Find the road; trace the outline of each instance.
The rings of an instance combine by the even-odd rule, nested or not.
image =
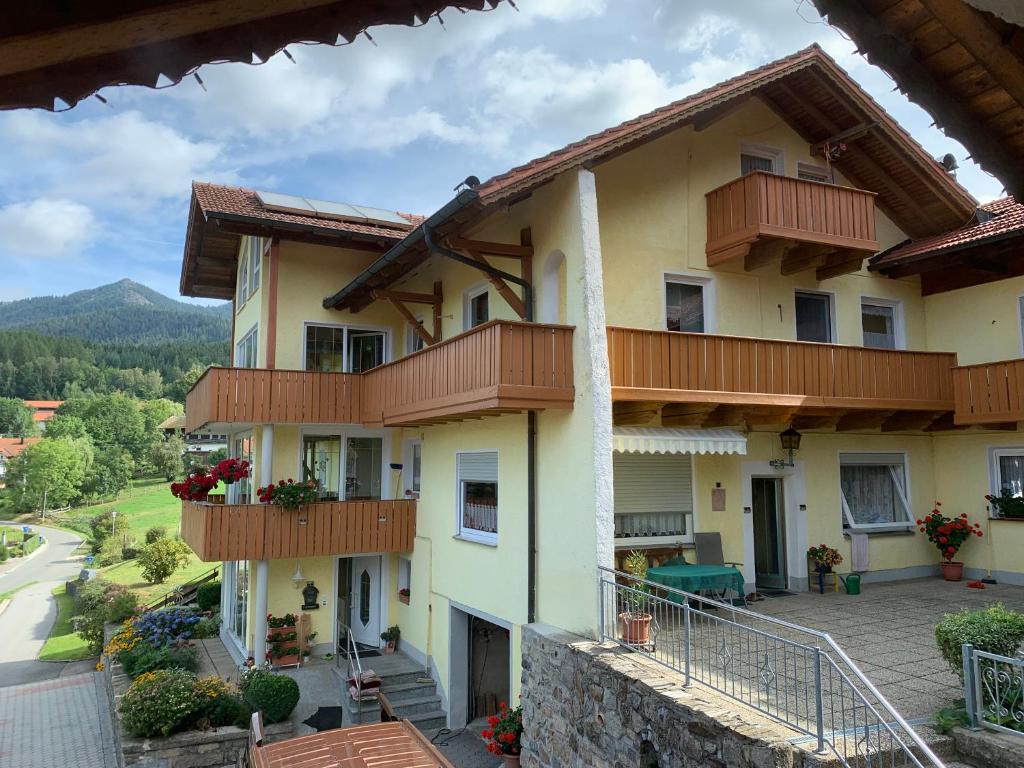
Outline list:
[[[0,594],[29,584],[16,593],[0,617],[0,685],[6,686],[57,678],[64,670],[65,664],[36,661],[37,657],[56,618],[56,606],[51,594],[53,588],[77,575],[81,568],[81,561],[71,556],[82,540],[79,535],[64,530],[33,525],[33,529],[46,536],[47,544],[37,554],[26,560],[9,560],[0,572]]]

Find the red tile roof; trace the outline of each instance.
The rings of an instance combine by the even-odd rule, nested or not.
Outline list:
[[[272,226],[273,222],[307,225],[353,233],[400,238],[414,226],[424,220],[422,216],[398,212],[394,212],[409,222],[408,226],[388,226],[342,221],[336,219],[271,210],[264,207],[253,190],[203,182],[193,182],[194,195],[204,215],[219,213],[247,217],[264,221]]]
[[[30,407],[43,410],[55,410],[61,406],[64,401],[56,400],[25,400],[24,403]]]
[[[1019,232],[1024,237],[1024,205],[1017,203],[1013,197],[1006,197],[981,206],[979,210],[994,215],[989,220],[981,222],[976,220],[962,227],[936,236],[909,241],[873,257],[870,266],[875,270],[948,251],[981,244],[995,238],[1002,238]]]
[[[16,456],[32,445],[39,442],[40,438],[36,437],[16,438],[0,438],[0,455],[9,458]]]

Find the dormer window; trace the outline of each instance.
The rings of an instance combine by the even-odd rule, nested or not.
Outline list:
[[[752,172],[759,171],[783,175],[785,166],[782,150],[774,147],[750,144],[742,144],[740,155],[740,169],[741,175],[746,175]]]

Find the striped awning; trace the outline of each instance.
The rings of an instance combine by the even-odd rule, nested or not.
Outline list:
[[[737,431],[728,429],[692,429],[645,427],[614,427],[613,432],[613,451],[623,453],[667,453],[690,454],[746,454],[746,436]]]

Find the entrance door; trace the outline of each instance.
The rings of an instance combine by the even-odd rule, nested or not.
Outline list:
[[[356,643],[374,648],[380,648],[380,606],[381,556],[351,557],[351,615],[349,623]]]
[[[755,565],[755,581],[757,586],[775,589],[785,589],[787,585],[785,558],[785,535],[782,493],[782,481],[777,478],[752,478],[753,530]]]

